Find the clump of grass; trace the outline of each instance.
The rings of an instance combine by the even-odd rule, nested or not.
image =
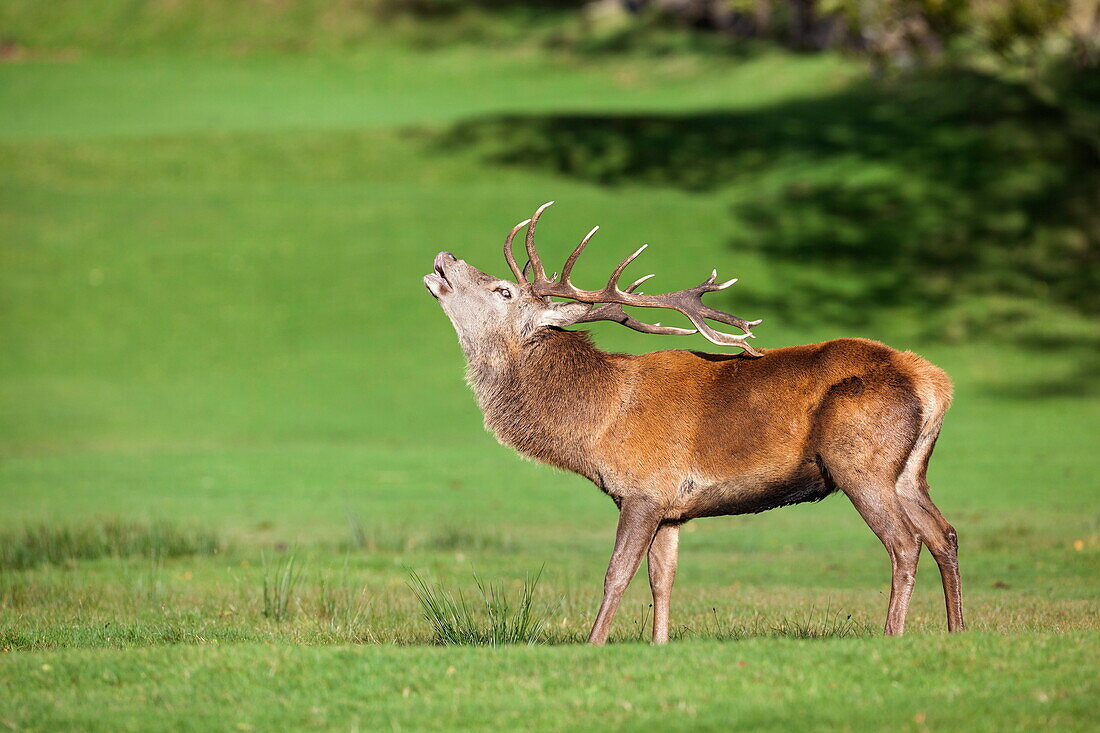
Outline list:
[[[339,580],[333,580],[328,574],[320,580],[317,588],[315,608],[315,616],[318,626],[339,637],[359,640],[376,641],[372,634],[364,628],[364,620],[367,609],[365,590],[348,582],[347,564],[345,559],[345,564]]]
[[[772,635],[789,638],[808,639],[850,638],[870,635],[873,631],[872,627],[864,622],[853,618],[851,614],[844,614],[840,612],[833,612],[826,608],[820,618],[814,619],[815,609],[811,607],[804,618],[787,618],[772,626]]]
[[[279,622],[289,619],[293,612],[291,603],[302,580],[303,569],[297,560],[296,553],[288,552],[274,562],[269,562],[266,554],[262,555],[263,567],[262,590],[262,613],[264,617]]]
[[[485,533],[460,526],[450,525],[438,528],[422,537],[417,545],[425,549],[446,551],[455,550],[468,550],[481,551],[485,550],[508,551],[512,545],[499,535]]]
[[[25,603],[30,595],[31,585],[24,573],[12,573],[0,565],[0,608],[13,608],[21,606]]]
[[[500,646],[510,644],[534,645],[543,641],[549,609],[535,609],[534,596],[542,572],[534,576],[525,578],[518,599],[511,598],[501,584],[486,583],[475,574],[474,578],[481,600],[470,603],[460,591],[455,595],[439,584],[429,584],[417,572],[412,572],[409,584],[421,605],[424,617],[430,624],[435,634],[435,643],[444,645]]]
[[[163,590],[162,572],[163,568],[163,555],[158,551],[154,551],[147,559],[147,565],[140,571],[133,575],[126,571],[127,578],[132,578],[132,592],[135,598],[139,598],[148,601],[153,601],[157,599]]]
[[[126,557],[139,556],[163,558],[218,553],[224,546],[217,533],[209,529],[184,527],[165,521],[148,522],[117,519],[104,519],[84,524],[39,524],[26,526],[17,530],[0,533],[0,567],[17,570],[33,568],[43,564],[57,565],[103,557]]]

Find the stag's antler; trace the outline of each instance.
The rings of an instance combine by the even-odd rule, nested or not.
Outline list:
[[[617,283],[625,269],[649,245],[644,245],[619,263],[602,290],[590,291],[577,288],[568,280],[574,264],[598,228],[593,228],[580,242],[565,262],[560,277],[548,278],[534,244],[535,229],[539,218],[552,201],[539,207],[531,218],[517,225],[507,237],[504,250],[507,261],[519,283],[529,283],[534,293],[542,297],[560,297],[594,305],[578,322],[590,322],[604,320],[614,321],[640,332],[669,335],[685,335],[698,332],[714,344],[738,347],[753,357],[763,355],[745,341],[755,337],[750,328],[760,324],[760,320],[748,321],[712,308],[702,303],[701,297],[707,293],[722,290],[737,282],[736,278],[718,284],[716,270],[699,286],[669,293],[648,295],[634,292],[639,286],[654,275],[647,275],[635,281],[623,290]],[[696,330],[649,324],[633,318],[623,310],[623,306],[667,308],[680,312],[692,322]],[[530,260],[521,271],[516,262],[512,250],[512,240],[523,226],[528,226],[525,245]],[[746,333],[739,335],[718,331],[704,320],[709,319],[738,327]],[[528,265],[533,275],[527,278]]]

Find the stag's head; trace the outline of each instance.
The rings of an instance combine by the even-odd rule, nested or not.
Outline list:
[[[424,277],[425,285],[452,321],[464,349],[469,352],[483,346],[506,344],[521,345],[542,328],[558,328],[579,323],[610,320],[645,333],[680,335],[699,333],[715,344],[739,347],[752,357],[761,355],[745,341],[753,335],[750,329],[761,321],[747,321],[704,305],[701,300],[703,294],[730,287],[737,279],[719,283],[715,272],[701,284],[690,289],[662,294],[645,295],[636,289],[653,275],[644,276],[625,288],[620,288],[619,279],[628,265],[644,250],[644,246],[622,261],[601,290],[581,290],[571,284],[569,277],[576,260],[598,228],[593,228],[580,242],[565,262],[561,274],[548,277],[534,244],[536,225],[543,211],[554,202],[548,202],[537,209],[532,217],[516,225],[506,237],[503,251],[515,281],[493,277],[444,251],[435,257],[434,271]],[[685,315],[696,328],[686,329],[642,322],[627,314],[622,306],[672,309]],[[525,243],[529,260],[522,270],[517,264],[512,247],[513,239],[523,227],[527,228]],[[739,327],[744,334],[731,334],[715,330],[705,318]],[[569,302],[553,301],[553,297],[563,298]]]
[[[583,303],[558,303],[535,295],[527,284],[515,282],[488,274],[447,252],[441,252],[435,258],[434,271],[424,277],[425,284],[450,319],[464,348],[468,351],[484,346],[507,344],[521,344],[542,327],[559,327],[573,324],[591,308]]]

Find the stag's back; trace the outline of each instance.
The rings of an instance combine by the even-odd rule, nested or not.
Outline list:
[[[823,445],[857,439],[885,439],[910,448],[926,422],[939,421],[950,400],[950,383],[943,371],[912,353],[901,353],[877,342],[860,339],[842,339],[823,343],[767,350],[761,358],[682,351],[664,351],[638,356],[617,356],[623,371],[618,407],[598,440],[597,451],[603,456],[604,470],[617,476],[654,477],[665,485],[724,486],[747,501],[759,493],[782,503],[819,498],[825,493],[820,457]],[[776,497],[776,485],[792,486],[788,500]],[[716,513],[729,511],[731,506],[711,507]],[[884,425],[891,435],[880,435]]]

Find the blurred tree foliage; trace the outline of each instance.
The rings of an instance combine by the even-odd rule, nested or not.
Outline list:
[[[0,54],[10,57],[20,50],[125,50],[178,47],[193,50],[230,50],[239,53],[267,48],[290,52],[352,47],[378,38],[400,36],[417,44],[471,41],[564,46],[577,51],[704,52],[744,52],[752,41],[776,42],[806,51],[841,48],[868,55],[879,69],[910,67],[949,57],[987,55],[1002,62],[1035,64],[1049,58],[1070,59],[1082,66],[1100,63],[1100,6],[1093,0],[539,0],[111,0],[0,0]]]
[[[556,115],[471,121],[456,128],[446,140],[479,147],[494,161],[547,167],[608,185],[641,183],[730,192],[734,221],[731,243],[735,248],[760,247],[786,284],[782,301],[767,305],[790,319],[865,320],[884,309],[911,311],[929,331],[960,338],[979,333],[1028,331],[1030,340],[1096,341],[1100,327],[1100,86],[1100,5],[1093,0],[597,0],[582,9],[577,46],[597,50],[673,51],[667,29],[679,26],[691,39],[707,36],[725,40],[727,52],[768,40],[807,52],[836,49],[867,56],[877,81],[831,96],[752,112],[691,115]],[[692,52],[714,50],[694,40]]]
[[[1067,57],[1082,65],[1095,65],[1100,59],[1100,5],[1093,0],[598,0],[589,6],[588,17],[597,24],[615,16],[616,12],[648,18],[652,22],[671,21],[691,28],[709,30],[734,39],[770,39],[804,51],[843,48],[868,54],[879,68],[912,66],[940,60],[951,54],[991,54],[1003,61],[1033,64],[1048,56]]]
[[[279,0],[0,0],[0,58],[18,59],[56,50],[112,53],[132,51],[345,53],[384,37],[420,47],[456,43],[565,47],[576,57],[591,52],[634,52],[644,75],[648,54],[692,54],[699,57],[750,53],[775,42],[809,53],[836,48],[870,59],[874,80],[837,93],[745,112],[731,109],[693,115],[542,115],[465,121],[443,136],[444,143],[469,145],[495,161],[542,167],[607,185],[646,184],[725,193],[731,202],[730,245],[760,247],[788,287],[778,309],[789,318],[861,319],[884,308],[915,310],[929,328],[960,337],[996,328],[1033,333],[1096,334],[1100,327],[1100,3],[1095,0],[546,0]]]
[[[1100,129],[1086,125],[1062,105],[1040,98],[1028,84],[972,70],[946,69],[887,82],[867,83],[833,95],[753,110],[680,115],[557,115],[511,116],[468,121],[450,131],[443,144],[474,147],[496,162],[544,167],[606,185],[655,185],[727,193],[732,206],[731,246],[739,252],[754,246],[768,257],[785,283],[781,300],[766,306],[790,319],[862,321],[888,308],[914,311],[928,330],[959,338],[991,329],[1024,330],[1075,340],[1091,333],[1100,311]],[[1074,69],[1069,87],[1085,97],[1087,76]],[[1093,80],[1092,100],[1100,90]]]

